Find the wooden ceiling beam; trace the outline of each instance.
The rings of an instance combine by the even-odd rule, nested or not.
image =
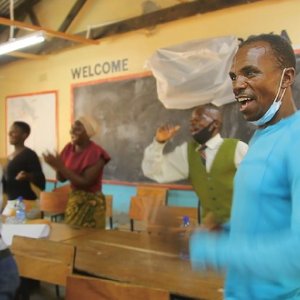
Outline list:
[[[144,15],[125,20],[101,27],[92,29],[90,33],[92,39],[96,39],[105,38],[105,37],[140,29],[145,28],[150,28],[158,24],[160,24],[191,16],[200,13],[204,13],[224,8],[227,8],[235,5],[239,5],[259,1],[265,1],[263,0],[197,0],[192,2],[186,2],[182,1],[181,3],[174,6]],[[44,45],[42,53],[47,54],[57,52],[69,47],[73,47],[75,43],[65,40],[53,40]],[[78,33],[78,35],[84,37],[87,35],[87,31]]]
[[[88,0],[77,0],[75,4],[73,6],[63,22],[59,28],[58,31],[62,32],[66,32],[66,31],[70,26],[75,18],[78,14],[87,1]]]
[[[42,0],[29,0],[25,1],[13,10],[15,11],[14,13],[15,19],[17,19],[19,20],[24,18],[24,15],[28,13],[28,11],[32,9],[35,5],[41,1]]]
[[[39,21],[35,13],[31,7],[28,11],[28,14],[30,19],[32,23],[33,24],[37,26],[41,26]]]
[[[98,39],[113,35],[127,32],[144,28],[150,28],[157,25],[191,16],[198,14],[201,14],[242,4],[249,4],[250,2],[265,1],[263,0],[197,0],[190,2],[185,2],[163,9],[150,13],[118,22],[97,28],[91,30],[91,38]]]
[[[33,7],[35,5],[42,0],[28,0],[26,1],[25,1],[14,9],[14,19],[21,21],[25,20],[29,12]],[[2,34],[7,28],[6,26],[0,26],[0,34]],[[6,18],[10,19],[10,17],[9,13],[6,15],[2,15],[0,16]],[[18,28],[14,31],[17,32],[18,32],[19,28]],[[38,24],[32,23],[36,25]],[[7,4],[8,6],[10,5],[8,4]]]
[[[47,35],[74,42],[81,43],[81,44],[94,45],[99,44],[99,42],[95,40],[89,39],[76,35],[67,34],[62,32],[57,31],[43,27],[30,24],[18,21],[0,17],[0,24],[10,26],[15,26],[21,28],[36,31],[40,31],[38,30],[44,31]]]
[[[68,29],[79,12],[87,1],[88,0],[77,0],[69,12],[67,16],[61,25],[58,30],[60,32],[64,32]],[[74,46],[68,41],[59,40],[55,39],[51,39],[53,40],[47,41],[42,45],[38,52],[41,53],[50,53],[61,50],[68,47],[67,45],[65,48],[65,44],[69,44],[69,47]]]
[[[195,15],[211,12],[217,10],[258,1],[267,1],[265,0],[200,0],[190,1],[182,0],[179,4],[150,13],[104,26],[92,29],[90,33],[91,39],[85,39],[87,31],[81,32],[75,35],[71,35],[63,33],[70,25],[87,0],[77,0],[71,9],[68,15],[60,26],[59,31],[55,31],[41,27],[27,24],[15,21],[15,24],[10,24],[8,19],[0,18],[0,23],[8,26],[13,25],[32,30],[44,30],[49,36],[53,36],[59,38],[48,41],[40,49],[40,53],[48,54],[63,50],[77,45],[75,43],[92,44],[96,44],[98,39],[114,35],[128,32],[145,28],[150,28],[157,25]],[[41,0],[29,0],[32,4],[35,2],[39,2]]]
[[[29,9],[30,9],[39,2],[42,0],[26,0],[20,4],[16,5],[14,5],[14,19],[18,19],[18,20],[22,19]],[[10,6],[9,1],[5,1],[8,3],[4,4],[4,3],[0,5],[2,6],[5,11],[5,13],[1,12],[1,17],[10,18]]]

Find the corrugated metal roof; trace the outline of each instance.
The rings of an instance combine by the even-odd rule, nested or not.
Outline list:
[[[10,0],[0,0],[0,16],[3,17],[9,17],[10,15]],[[14,0],[14,9],[15,9],[22,4],[26,2],[26,0]]]

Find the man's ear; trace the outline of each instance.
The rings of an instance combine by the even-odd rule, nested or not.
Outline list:
[[[24,141],[28,138],[29,134],[24,132],[22,136],[23,136],[23,139]]]
[[[287,88],[293,84],[295,79],[295,69],[292,67],[288,68],[286,68],[285,71],[283,78],[282,84],[282,88]]]
[[[215,121],[211,124],[210,131],[212,132],[213,136],[220,132],[221,124],[222,123],[218,120],[213,120]]]
[[[218,130],[219,131],[220,131],[222,124],[223,123],[219,120],[215,120],[214,124],[214,128]]]

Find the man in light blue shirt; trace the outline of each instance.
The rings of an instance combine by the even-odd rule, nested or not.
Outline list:
[[[193,232],[190,242],[191,259],[194,267],[198,269],[212,268],[226,271],[225,300],[300,299],[300,162],[298,158],[300,151],[300,113],[296,111],[291,89],[295,76],[295,55],[289,43],[279,36],[268,34],[250,38],[241,44],[232,64],[230,75],[236,100],[239,102],[241,112],[246,120],[255,124],[257,129],[249,145],[249,150],[240,165],[235,177],[233,201],[229,233],[213,233],[202,231]]]

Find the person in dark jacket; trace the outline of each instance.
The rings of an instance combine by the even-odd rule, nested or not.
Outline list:
[[[32,184],[39,188],[40,190],[44,190],[46,181],[42,169],[41,164],[37,155],[33,150],[25,146],[25,142],[29,135],[31,130],[29,125],[27,123],[20,121],[15,121],[10,128],[9,133],[9,143],[14,146],[14,151],[9,155],[7,164],[4,166],[3,179],[2,178],[4,191],[7,195],[8,200],[14,200],[21,196],[27,200],[36,200],[37,196],[32,188]]]

